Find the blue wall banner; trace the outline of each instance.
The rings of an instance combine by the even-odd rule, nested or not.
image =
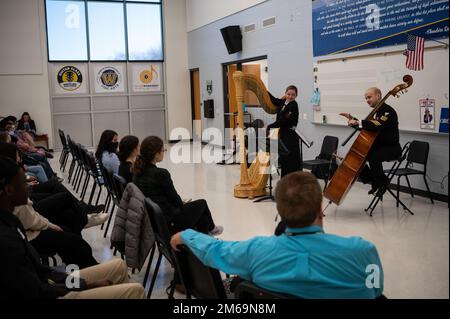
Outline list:
[[[314,56],[319,56],[340,53],[348,51],[373,48],[406,43],[407,33],[423,37],[427,39],[448,38],[449,32],[449,0],[314,0],[313,5],[313,38]]]
[[[440,133],[449,133],[449,109],[448,107],[445,107],[441,108],[441,114],[439,130]]]

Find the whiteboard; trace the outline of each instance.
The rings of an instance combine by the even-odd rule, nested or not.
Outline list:
[[[346,125],[348,120],[338,114],[341,112],[347,112],[360,119],[364,118],[370,113],[371,109],[365,101],[364,94],[367,88],[375,86],[382,90],[383,96],[396,85],[403,83],[402,79],[405,74],[409,74],[413,77],[414,82],[407,92],[399,98],[391,97],[385,102],[396,109],[399,120],[399,129],[408,131],[431,132],[438,132],[441,108],[448,107],[449,67],[449,49],[443,46],[439,47],[426,48],[424,56],[424,69],[420,71],[408,70],[405,65],[406,57],[400,52],[392,52],[381,54],[352,57],[340,59],[317,61],[315,67],[316,85],[321,93],[320,110],[314,112],[314,122],[331,124]],[[421,110],[418,101],[429,98],[435,100],[434,116],[435,122],[434,129],[428,128],[421,128]]]

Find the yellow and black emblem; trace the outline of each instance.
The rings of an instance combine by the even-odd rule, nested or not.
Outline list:
[[[69,91],[73,91],[77,89],[81,86],[82,82],[82,75],[81,71],[77,68],[73,66],[66,66],[62,68],[58,71],[57,77],[57,81],[61,87],[65,90]]]

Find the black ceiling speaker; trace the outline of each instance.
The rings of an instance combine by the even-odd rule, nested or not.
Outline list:
[[[231,25],[233,26],[228,26],[223,28],[220,30],[222,34],[223,38],[229,54],[232,54],[237,52],[242,51],[242,35],[241,30],[239,25]]]

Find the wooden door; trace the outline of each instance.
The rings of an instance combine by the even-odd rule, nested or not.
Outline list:
[[[201,140],[202,131],[201,124],[201,109],[200,88],[200,84],[199,71],[200,70],[196,69],[191,71],[191,92],[192,96],[191,101],[192,105],[193,133],[193,139]]]

